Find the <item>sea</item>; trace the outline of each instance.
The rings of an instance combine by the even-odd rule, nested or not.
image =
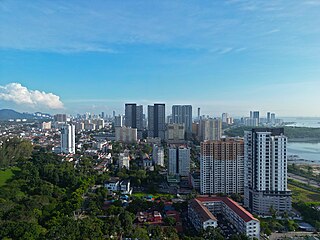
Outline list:
[[[320,118],[314,117],[281,117],[281,118],[284,122],[288,122],[290,124],[286,124],[286,126],[303,127],[316,128],[320,128]]]
[[[307,162],[320,164],[320,142],[289,142],[287,147],[288,155],[298,155],[298,157],[302,159],[307,160]],[[287,126],[305,127],[316,128],[320,128],[320,118],[313,118],[292,117],[288,118],[281,118],[285,122],[290,122],[290,124],[285,125]]]

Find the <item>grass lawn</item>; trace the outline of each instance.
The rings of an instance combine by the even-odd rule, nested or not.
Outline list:
[[[171,194],[159,193],[154,194],[148,193],[142,193],[138,192],[140,193],[132,193],[132,195],[130,196],[135,197],[142,198],[146,196],[152,195],[155,199],[159,197],[164,197],[168,199],[171,199],[175,197],[175,196]]]
[[[13,170],[21,170],[17,167],[11,167],[13,168],[9,168],[5,170],[1,170],[0,173],[0,187],[4,185],[8,179],[9,180],[14,175]]]
[[[295,202],[301,201],[306,202],[320,202],[320,194],[318,193],[307,190],[304,189],[290,184],[288,184],[288,188],[292,191],[292,201]]]

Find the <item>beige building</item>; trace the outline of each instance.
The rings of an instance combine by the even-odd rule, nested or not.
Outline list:
[[[122,142],[129,143],[136,142],[137,140],[137,130],[136,128],[126,127],[116,127],[115,130],[115,137],[116,141],[120,141]]]
[[[200,121],[199,128],[199,138],[201,141],[210,140],[220,140],[220,139],[222,135],[222,123],[221,119],[217,119],[209,118],[207,119],[203,119]]]
[[[223,139],[219,141],[206,141],[201,143],[200,160],[200,188],[202,194],[207,194],[226,193],[224,194],[238,193],[242,194],[244,191],[244,143],[242,139]]]
[[[50,130],[51,128],[51,121],[47,122],[42,122],[41,125],[41,129],[44,130]]]
[[[167,141],[170,143],[179,143],[184,142],[185,136],[185,128],[184,124],[180,124],[175,123],[171,124],[168,124],[167,128],[166,137]]]

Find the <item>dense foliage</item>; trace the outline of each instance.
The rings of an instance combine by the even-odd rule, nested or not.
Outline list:
[[[320,215],[319,202],[317,203],[306,203],[301,201],[297,203],[292,204],[294,205],[292,206],[299,211],[305,221],[310,223],[311,224],[315,227],[317,231],[320,231]]]
[[[6,167],[15,165],[19,160],[24,160],[30,158],[32,151],[33,147],[29,141],[18,138],[14,137],[16,138],[1,138],[0,141],[0,168],[4,168]]]

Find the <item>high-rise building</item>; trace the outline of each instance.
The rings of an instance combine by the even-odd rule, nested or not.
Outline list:
[[[130,166],[130,161],[129,150],[125,150],[124,152],[119,154],[119,168],[122,169],[124,167],[129,170]]]
[[[290,212],[291,210],[291,191],[287,189],[287,137],[284,136],[284,128],[257,128],[250,131],[245,131],[244,144],[244,170],[244,194],[245,198],[244,202],[246,207],[247,207],[253,212],[260,215],[271,215],[270,211],[272,207],[277,213]]]
[[[257,120],[259,126],[260,122],[260,115],[259,111],[252,111],[254,112],[250,112],[250,116],[251,115],[253,116],[249,118],[256,119],[256,122]]]
[[[276,118],[275,113],[271,113],[271,115],[270,120],[272,124],[275,124],[276,122]]]
[[[200,107],[198,107],[197,116],[197,120],[200,121]]]
[[[118,141],[126,143],[132,143],[137,142],[137,129],[135,128],[128,127],[122,126],[124,127],[115,127],[115,137],[116,141]]]
[[[210,140],[220,140],[220,139],[222,135],[222,123],[220,119],[214,119],[210,118],[208,119],[202,119],[200,120],[199,131],[199,138],[201,141]]]
[[[66,124],[62,126],[61,131],[61,153],[71,154],[75,154],[75,126],[70,124]]]
[[[101,118],[104,119],[105,117],[105,113],[103,112],[101,112]]]
[[[154,106],[150,105],[148,105],[148,137],[153,137],[151,138],[158,137],[163,140],[165,139],[165,104],[154,104]]]
[[[119,116],[115,116],[114,121],[114,127],[122,127],[123,125],[123,116],[121,115],[117,115]]]
[[[54,121],[59,122],[65,122],[66,123],[67,122],[67,118],[66,114],[57,114],[55,115],[54,116]]]
[[[180,143],[184,142],[185,136],[185,128],[184,124],[178,124],[174,123],[172,124],[168,124],[167,127],[166,135],[166,139],[168,143]]]
[[[223,193],[227,194],[236,193],[242,194],[244,190],[244,145],[243,140],[237,139],[224,139],[219,141],[206,141],[201,143],[200,154],[200,189],[202,194],[212,194]]]
[[[125,105],[125,126],[127,127],[136,128],[137,130],[138,138],[140,139],[142,138],[143,128],[143,107],[142,105],[138,105],[138,106],[134,103],[128,103],[126,104]]]
[[[270,123],[271,121],[271,113],[269,112],[267,112],[267,123]]]
[[[172,108],[172,122],[175,123],[180,124],[184,124],[186,133],[190,136],[192,133],[192,106],[190,105],[173,105]]]
[[[188,176],[190,171],[190,148],[188,148],[184,146],[177,147],[172,145],[169,149],[168,174],[173,175]]]
[[[154,164],[157,165],[164,167],[164,151],[163,147],[159,146],[155,144],[153,146],[153,154],[152,152],[153,160]]]
[[[228,125],[233,124],[233,118],[228,115],[230,114],[226,113],[222,113],[222,122],[225,123],[230,124]]]

